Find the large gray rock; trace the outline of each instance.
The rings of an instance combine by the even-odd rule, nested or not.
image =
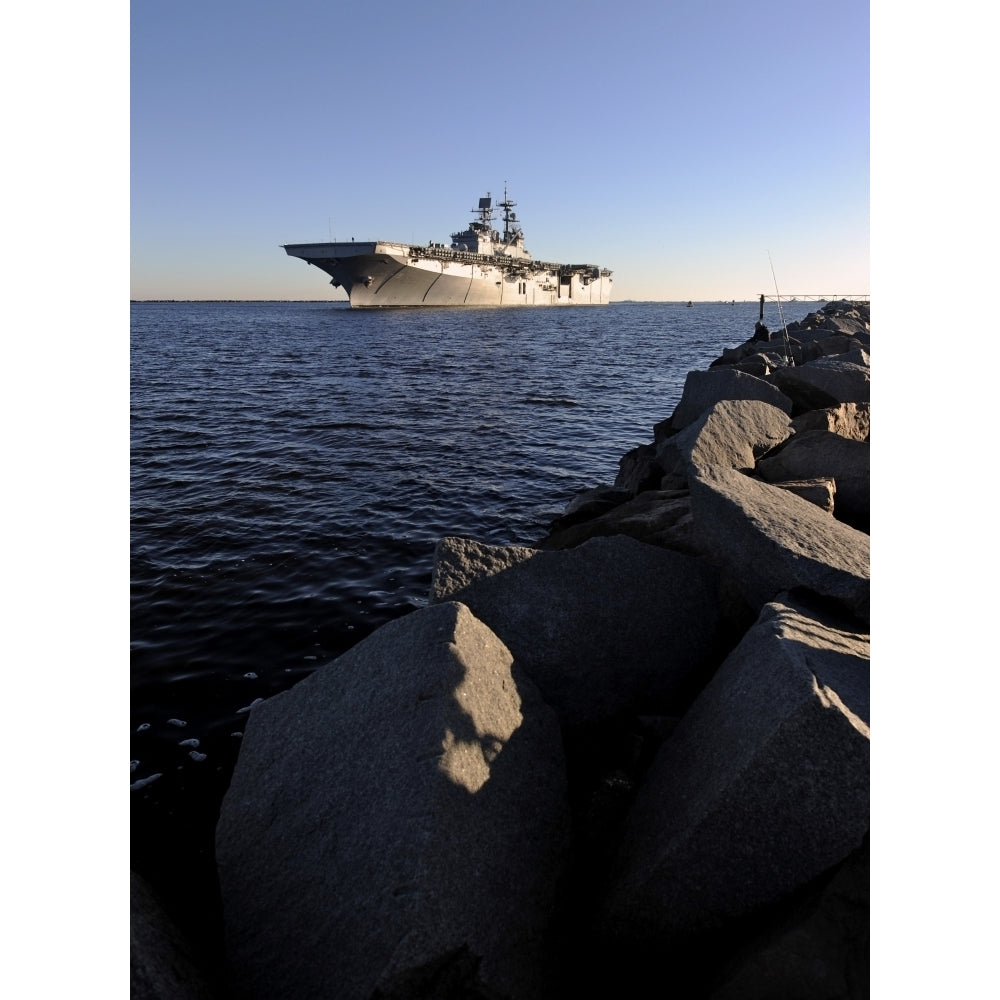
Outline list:
[[[804,345],[820,344],[824,341],[842,342],[846,340],[851,342],[850,347],[862,345],[869,339],[869,328],[862,320],[845,317],[827,317],[820,322],[807,325],[805,321],[788,325],[789,334]],[[836,348],[822,352],[829,354],[842,353],[844,348]]]
[[[868,358],[859,351],[848,355],[839,355],[821,358],[796,367],[776,370],[765,378],[791,399],[816,399],[821,401],[821,405],[803,405],[800,409],[816,409],[848,402],[870,403],[870,367],[864,362]],[[824,399],[833,401],[825,404]]]
[[[755,352],[736,362],[731,366],[737,371],[745,373],[760,378],[768,374],[772,370],[773,366],[767,355]]]
[[[619,461],[619,469],[614,484],[615,488],[627,491],[634,495],[646,490],[658,488],[663,475],[663,470],[657,459],[654,445],[647,444],[638,446],[625,454]]]
[[[862,846],[850,855],[824,884],[799,904],[792,913],[764,928],[723,973],[709,995],[709,1000],[814,1000],[868,1000],[870,969],[870,861],[869,840],[867,835]]]
[[[844,314],[828,316],[824,328],[834,332],[854,336],[867,334],[870,330],[870,325],[857,314],[844,313]]]
[[[786,410],[756,399],[718,401],[681,431],[662,442],[657,451],[658,460],[664,469],[676,469],[679,464],[683,464],[686,484],[687,472],[714,466],[752,472],[759,458],[787,440],[791,433],[791,421]]]
[[[692,675],[713,655],[719,617],[715,570],[705,561],[618,535],[593,539],[565,551],[545,551],[514,546],[492,546],[466,539],[447,537],[438,543],[430,596],[432,601],[457,600],[467,604],[502,640],[566,724],[603,721],[618,712],[642,706],[648,711],[670,713]]]
[[[808,411],[836,407],[840,402],[834,395],[795,374],[798,369],[794,367],[776,367],[765,379],[780,389],[793,403],[792,414],[797,417]]]
[[[806,362],[826,356],[843,355],[863,348],[867,345],[860,344],[858,338],[844,334],[835,334],[817,339],[810,344],[803,346],[803,357]]]
[[[621,534],[649,543],[697,554],[692,550],[691,533],[690,497],[687,490],[673,491],[647,490],[625,503],[582,523],[554,526],[549,535],[536,545],[541,549],[562,549],[575,547],[592,538]]]
[[[694,422],[699,416],[715,404],[724,400],[754,399],[766,402],[790,414],[792,409],[792,402],[769,381],[728,368],[714,368],[707,371],[692,371],[687,374],[681,398],[670,419],[671,429],[675,432]]]
[[[550,533],[559,530],[600,517],[633,498],[634,493],[628,489],[610,486],[599,486],[576,495],[567,505],[563,514],[550,524]]]
[[[790,322],[787,327],[789,333],[806,345],[817,340],[845,335],[867,343],[870,339],[870,309],[867,303],[851,303],[842,301],[828,304],[820,311],[809,313],[803,320]]]
[[[826,430],[854,440],[863,441],[870,441],[870,403],[847,403],[827,409],[813,410],[792,419],[792,429],[796,434],[811,430]]]
[[[778,481],[772,484],[782,489],[792,492],[815,505],[827,513],[832,514],[834,510],[834,499],[836,491],[836,484],[834,479],[830,477],[818,477],[810,479]]]
[[[836,481],[835,513],[839,517],[858,527],[868,524],[870,509],[870,446],[868,442],[855,440],[827,430],[812,430],[795,435],[776,453],[761,460],[756,467],[757,474],[767,482],[774,483],[778,481],[831,477]]]
[[[734,471],[714,467],[691,478],[691,500],[695,529],[705,548],[725,568],[748,604],[757,611],[782,591],[800,587],[836,601],[863,621],[868,620],[870,596],[870,540],[868,535],[834,519],[803,498]]]
[[[208,980],[199,967],[191,944],[163,908],[146,881],[132,871],[130,889],[130,1000],[211,1000],[213,994]]]
[[[843,362],[859,366],[863,368],[870,369],[870,351],[868,347],[859,345],[859,346],[837,358],[830,358],[820,359],[819,363],[829,366],[836,365],[837,362]]]
[[[756,623],[706,686],[657,755],[627,819],[606,908],[606,929],[612,938],[630,945],[683,939],[692,933],[717,929],[789,894],[840,862],[861,844],[869,823],[869,638],[782,595],[782,600],[765,607]]]
[[[368,999],[374,995],[429,998],[445,981],[462,996],[544,997],[544,939],[568,825],[563,754],[558,723],[497,637],[460,604],[448,603],[422,609],[384,626],[333,663],[253,709],[217,828],[216,847],[229,951],[241,995],[255,1000]]]

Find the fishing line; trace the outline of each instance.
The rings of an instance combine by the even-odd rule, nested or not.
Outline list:
[[[774,282],[780,321],[782,325],[786,358],[786,362],[790,366],[793,364],[791,355],[789,338],[783,314],[782,306],[772,259],[769,250],[767,252]]]

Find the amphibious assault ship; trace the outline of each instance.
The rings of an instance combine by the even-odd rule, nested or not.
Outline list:
[[[494,209],[491,196],[480,198],[474,221],[463,231],[452,234],[450,245],[430,242],[426,246],[389,242],[336,242],[283,245],[288,255],[303,259],[331,276],[331,284],[344,289],[353,308],[428,306],[465,307],[495,307],[609,304],[613,272],[595,265],[550,263],[533,259],[524,246],[524,235],[506,193],[497,207],[503,210],[503,233],[494,228]]]

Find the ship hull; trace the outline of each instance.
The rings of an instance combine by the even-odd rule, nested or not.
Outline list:
[[[317,267],[331,276],[331,284],[345,288],[352,308],[433,307],[516,307],[574,305],[608,305],[613,282],[609,271],[587,265],[560,265],[525,259],[464,253],[438,245],[420,246],[382,242],[352,243],[336,243],[285,245],[286,252]]]

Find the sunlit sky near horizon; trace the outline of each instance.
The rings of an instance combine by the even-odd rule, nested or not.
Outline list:
[[[280,244],[341,239],[443,242],[468,223],[479,196],[507,191],[516,203],[530,252],[541,259],[598,264],[614,270],[614,300],[752,299],[761,292],[821,296],[869,293],[869,10],[867,2],[800,0],[635,0],[617,5],[591,0],[513,0],[500,4],[447,0],[346,4],[179,1],[131,5],[131,297],[135,299],[343,299],[320,271],[286,255]]]

